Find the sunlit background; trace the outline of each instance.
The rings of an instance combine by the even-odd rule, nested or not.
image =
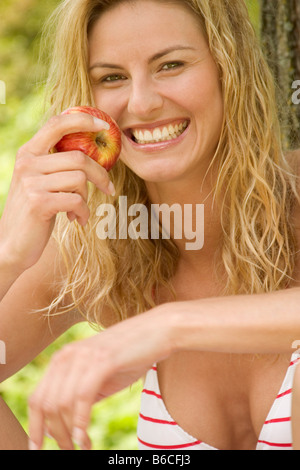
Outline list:
[[[0,104],[0,214],[2,213],[9,187],[16,152],[19,147],[32,137],[39,127],[43,114],[43,86],[47,72],[46,66],[39,61],[41,32],[46,19],[60,1],[56,0],[1,0],[0,7],[0,79],[6,84],[6,104]],[[136,427],[142,383],[139,382],[132,387],[96,405],[93,412],[90,434],[94,449],[122,449],[133,450],[137,448]],[[94,333],[89,327],[81,324],[74,327],[43,352],[31,363],[14,376],[0,385],[0,392],[27,432],[28,427],[27,412],[27,399],[41,379],[53,352],[67,342],[79,339]],[[259,0],[249,0],[247,3],[255,29],[259,32]],[[46,439],[46,449],[58,449],[50,439]]]

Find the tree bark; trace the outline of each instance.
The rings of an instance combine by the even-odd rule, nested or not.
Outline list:
[[[300,105],[293,98],[295,91],[293,84],[300,79],[300,4],[299,0],[260,0],[261,4],[261,36],[262,46],[269,64],[274,75],[277,87],[277,98],[279,109],[279,113],[282,126],[282,136],[284,148],[295,148],[300,146]]]

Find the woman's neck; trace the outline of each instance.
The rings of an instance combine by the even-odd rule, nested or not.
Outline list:
[[[155,211],[159,210],[159,218],[164,229],[166,224],[170,223],[170,235],[179,249],[181,260],[189,264],[195,268],[201,263],[210,264],[215,257],[216,252],[219,252],[222,244],[222,240],[221,213],[219,205],[214,197],[214,193],[213,186],[210,181],[209,174],[206,179],[202,180],[197,177],[182,181],[158,183],[146,182],[146,184],[152,208],[155,206]]]

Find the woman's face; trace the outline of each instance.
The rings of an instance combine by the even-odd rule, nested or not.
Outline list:
[[[202,177],[214,154],[220,137],[223,115],[223,103],[218,70],[196,17],[183,5],[158,2],[154,0],[139,0],[135,2],[124,2],[103,14],[94,25],[89,38],[90,48],[90,73],[96,106],[108,113],[115,119],[122,131],[122,149],[121,160],[144,180],[155,182],[175,181],[199,173]]]

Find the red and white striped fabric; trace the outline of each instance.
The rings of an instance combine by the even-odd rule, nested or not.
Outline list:
[[[160,391],[157,376],[156,365],[147,374],[141,398],[141,406],[137,431],[139,450],[168,450],[172,449],[201,450],[217,450],[217,449],[195,438],[182,429],[172,418],[169,414],[164,404]],[[291,408],[292,386],[296,365],[300,359],[300,353],[293,354],[284,380],[277,396],[270,410],[262,429],[257,443],[256,450],[292,450]]]

